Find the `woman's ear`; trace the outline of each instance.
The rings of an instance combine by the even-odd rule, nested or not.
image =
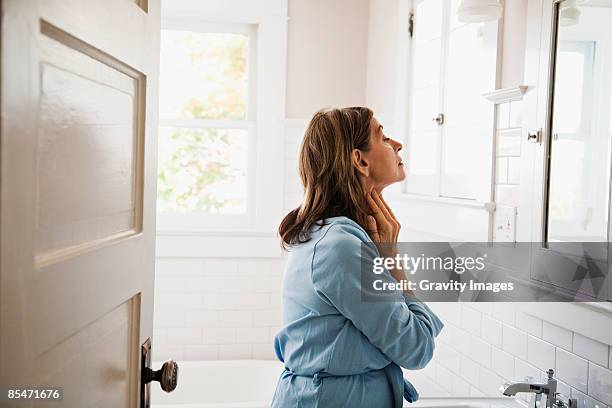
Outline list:
[[[354,149],[351,153],[351,160],[354,166],[362,177],[369,177],[369,170],[370,170],[368,162],[365,157],[362,151],[358,149]]]

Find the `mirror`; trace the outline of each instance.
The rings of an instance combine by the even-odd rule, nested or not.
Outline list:
[[[550,91],[548,152],[545,218],[545,242],[600,242],[609,240],[609,211],[612,123],[612,23],[612,0],[564,0],[555,2],[553,37],[551,61],[551,86]]]

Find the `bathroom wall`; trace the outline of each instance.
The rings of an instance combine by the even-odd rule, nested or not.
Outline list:
[[[402,73],[407,63],[402,37],[407,20],[400,17],[408,3],[404,0],[289,0],[289,15],[287,118],[285,125],[285,212],[296,206],[301,195],[297,171],[298,148],[308,119],[313,111],[323,106],[367,104],[393,129],[401,131],[402,125],[397,118],[402,109]],[[498,386],[506,380],[531,376],[539,379],[547,368],[555,368],[561,382],[560,391],[582,399],[584,407],[612,405],[612,352],[610,345],[591,339],[586,331],[576,331],[526,313],[519,304],[437,304],[431,305],[445,321],[446,326],[439,340],[434,359],[427,368],[407,375],[419,379],[424,395],[499,395]],[[157,258],[154,359],[216,359],[273,358],[272,338],[280,326],[280,291],[284,258],[225,259],[217,258]],[[487,237],[488,214],[483,209],[424,200],[395,200],[393,204],[402,219],[404,239],[425,240],[458,238],[477,241]],[[522,100],[499,105],[496,131],[495,218],[511,214],[520,205],[521,139],[524,134]],[[524,84],[523,65],[525,58],[525,18],[528,0],[506,0],[505,5],[501,78],[502,87],[513,87]],[[507,231],[494,231],[495,240],[507,239]],[[314,35],[318,40],[316,46],[309,45]],[[336,61],[339,52],[347,53]],[[525,215],[518,212],[517,219]]]
[[[301,119],[310,117],[318,109],[328,106],[338,106],[363,105],[365,101],[365,87],[367,42],[368,0],[289,0],[288,53],[287,96],[287,117]]]
[[[528,376],[538,379],[546,379],[545,370],[553,368],[559,381],[559,392],[578,399],[580,407],[602,407],[612,405],[612,348],[610,344],[594,340],[596,329],[574,331],[576,317],[570,314],[554,321],[562,326],[551,323],[544,313],[537,313],[539,304],[455,304],[437,303],[431,305],[445,321],[446,326],[439,340],[433,362],[419,374],[429,379],[427,390],[433,394],[454,395],[499,396],[498,386],[508,380],[522,379]],[[524,126],[524,100],[515,100],[497,105],[495,167],[495,225],[500,225],[493,232],[495,241],[514,241],[519,231],[503,228],[509,221],[516,227],[521,216],[526,216],[531,209],[521,201],[521,189],[529,187],[521,184],[521,145],[527,130]],[[525,57],[525,23],[528,1],[506,1],[503,39],[501,88],[514,88],[525,84],[523,69]],[[584,317],[592,321],[602,319],[608,327],[612,327],[612,317],[600,311],[584,309]],[[529,395],[521,393],[520,398],[527,400]]]
[[[281,257],[273,258],[178,258],[157,256],[156,263],[154,330],[154,359],[161,360],[170,358],[186,360],[213,359],[261,359],[274,358],[272,339],[281,324],[280,307],[280,292],[285,259]],[[285,194],[284,205],[285,213],[299,204],[301,189],[297,171],[298,148],[309,117],[319,108],[327,106],[365,105],[365,82],[367,47],[368,0],[290,0],[288,30],[287,116],[285,123]]]

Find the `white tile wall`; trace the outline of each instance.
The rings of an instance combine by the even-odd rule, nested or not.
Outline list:
[[[573,334],[572,332],[568,330],[555,325],[548,322],[543,322],[543,339],[554,344],[559,347],[563,348],[570,351],[572,350]]]
[[[547,367],[559,370],[560,388],[580,400],[580,407],[590,408],[612,406],[612,357],[609,346],[594,342],[586,337],[517,311],[515,305],[502,303],[480,304],[435,303],[430,305],[445,322],[445,327],[437,342],[435,356],[430,365],[417,373],[431,380],[430,393],[440,395],[499,396],[498,387],[502,382],[527,377],[544,378]],[[154,359],[238,359],[242,358],[275,359],[272,340],[280,326],[280,288],[284,259],[176,259],[157,258],[155,319],[154,326]],[[512,129],[518,122],[519,110],[504,105],[498,112],[498,123],[503,144],[502,149],[498,143],[498,157],[508,161],[506,183],[497,185],[506,193],[505,199],[512,204],[517,195],[520,160],[520,129]],[[291,125],[287,128],[286,165],[294,165],[303,128]],[[300,196],[296,172],[287,171],[296,182],[286,182],[285,210],[292,208],[299,202]]]
[[[555,368],[560,392],[578,399],[580,408],[603,408],[607,405],[612,405],[612,346],[594,341],[588,337],[588,333],[576,333],[529,315],[510,303],[464,305],[458,304],[432,305],[446,323],[438,342],[445,351],[436,354],[432,364],[446,367],[459,365],[461,378],[467,382],[470,396],[499,396],[499,392],[493,383],[524,378],[530,376],[537,380],[546,378],[545,370]],[[521,142],[522,131],[521,127],[522,101],[497,105],[495,201],[500,204],[517,205],[520,188]],[[523,393],[520,397],[527,400],[530,396]],[[491,346],[483,351],[483,342]],[[464,391],[468,388],[463,384],[458,389]],[[482,357],[490,352],[490,360]]]
[[[604,367],[608,364],[608,351],[609,347],[606,345],[582,335],[576,333],[573,337],[573,352],[576,354]]]

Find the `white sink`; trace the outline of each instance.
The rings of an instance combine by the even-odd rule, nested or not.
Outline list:
[[[415,403],[405,403],[403,407],[426,408],[525,408],[525,405],[517,399],[505,397],[500,398],[480,397],[468,397],[464,398],[448,397],[422,397]]]

